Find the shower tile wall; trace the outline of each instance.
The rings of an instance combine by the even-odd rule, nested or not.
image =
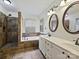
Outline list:
[[[18,41],[18,20],[17,22],[18,19],[14,17],[8,17],[7,22],[7,42],[10,43],[14,43]]]

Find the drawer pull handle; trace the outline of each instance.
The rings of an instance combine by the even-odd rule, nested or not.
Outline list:
[[[62,52],[62,54],[65,54],[65,52]]]
[[[70,58],[70,56],[66,56],[69,58]]]

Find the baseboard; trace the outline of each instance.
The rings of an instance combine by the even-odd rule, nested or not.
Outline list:
[[[39,49],[44,58],[46,59],[46,58],[40,49]]]

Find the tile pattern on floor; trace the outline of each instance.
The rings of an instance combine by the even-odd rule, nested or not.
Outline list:
[[[16,54],[11,58],[14,59],[45,59],[39,50],[38,49],[36,50],[31,51],[27,52],[23,52],[18,54]]]

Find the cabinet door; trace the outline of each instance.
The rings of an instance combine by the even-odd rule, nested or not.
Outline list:
[[[46,48],[46,54],[51,56],[52,52],[51,54],[52,50],[51,44],[52,46],[51,42],[50,42],[46,40],[45,46]]]
[[[39,44],[39,49],[41,50],[45,57],[45,39],[41,38],[40,37]]]
[[[49,55],[46,54],[46,59],[53,59],[51,57],[53,56]]]
[[[42,50],[42,39],[40,37],[39,42],[39,49]]]
[[[65,56],[64,52],[60,47],[54,46],[52,50],[52,55],[53,55],[52,59],[66,59],[66,54]]]
[[[69,53],[67,55],[67,59],[76,59],[78,58],[74,55]]]
[[[42,45],[43,49],[42,48],[43,52],[44,56],[45,56],[46,49],[45,44],[45,39],[42,39],[42,43],[43,47]]]

